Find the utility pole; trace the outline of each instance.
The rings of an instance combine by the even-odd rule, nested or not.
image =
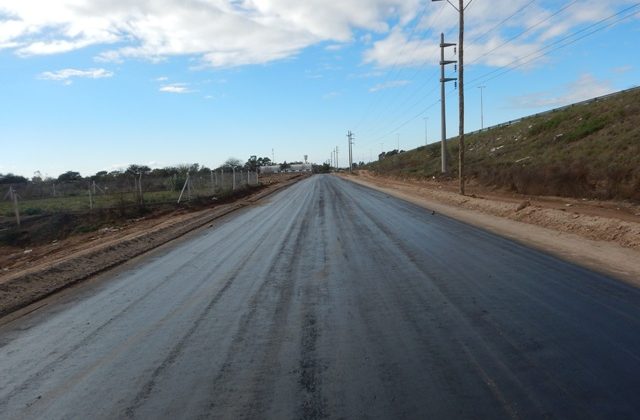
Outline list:
[[[349,172],[351,175],[352,171],[353,164],[352,157],[352,148],[354,135],[350,130],[347,135],[348,139],[349,153]]]
[[[487,87],[483,85],[482,86],[478,86],[479,90],[480,88],[480,93],[481,111],[481,129],[484,129],[484,125],[483,106],[483,89]]]
[[[446,1],[457,10],[459,14],[459,31],[458,54],[458,59],[459,73],[458,77],[459,103],[459,187],[461,196],[465,194],[465,185],[464,162],[465,149],[464,122],[464,53],[463,49],[464,43],[464,12],[466,8],[473,0],[469,0],[466,7],[464,4],[464,0],[458,0],[458,8],[449,0]],[[443,42],[443,37],[441,34],[441,39]],[[434,1],[443,1],[441,0],[431,0]]]
[[[427,128],[428,121],[428,117],[424,117],[425,125],[425,146],[429,145],[428,144],[428,126]]]
[[[440,79],[441,87],[441,173],[448,173],[448,156],[446,144],[446,113],[445,90],[445,83],[456,80],[456,78],[445,78],[445,65],[457,63],[455,60],[444,60],[444,49],[447,47],[455,46],[455,43],[444,43],[444,34],[441,33],[440,41],[441,57],[440,61],[441,75]]]
[[[335,150],[336,158],[336,170],[340,169],[339,168],[338,150],[338,146],[337,145]]]
[[[458,76],[459,104],[459,191],[461,195],[465,195],[465,184],[464,161],[465,154],[464,121],[464,57],[463,53],[464,35],[464,0],[459,0],[459,5],[458,9],[459,13],[459,35],[458,56],[459,72]]]
[[[91,185],[90,183],[88,191],[89,193],[89,205],[91,211],[93,208],[93,203],[92,190]]]

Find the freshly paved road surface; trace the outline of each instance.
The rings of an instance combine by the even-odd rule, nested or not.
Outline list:
[[[198,235],[77,293],[0,327],[0,418],[307,418],[563,418],[640,418],[640,295],[639,290],[399,200],[330,176],[314,176]]]

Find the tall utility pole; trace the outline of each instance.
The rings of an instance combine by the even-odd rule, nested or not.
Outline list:
[[[428,125],[427,127],[428,121],[428,117],[424,117],[425,125],[425,146],[429,145],[428,144]]]
[[[480,108],[481,114],[480,112],[481,118],[481,129],[485,128],[484,127],[484,123],[483,106],[483,89],[487,87],[483,85],[482,86],[478,86],[478,87],[480,90],[480,94],[481,110]]]
[[[445,66],[449,64],[455,64],[456,60],[444,60],[444,49],[447,47],[455,46],[455,43],[444,43],[444,34],[441,33],[440,41],[441,57],[440,61],[441,75],[440,79],[441,89],[441,173],[448,173],[448,156],[446,144],[446,112],[445,89],[445,83],[456,80],[456,78],[445,78]]]
[[[461,195],[465,195],[465,184],[464,161],[465,150],[464,135],[464,63],[463,59],[464,23],[464,0],[459,0],[459,5],[458,9],[459,13],[459,33],[458,52],[459,72],[458,76],[459,102],[459,191]]]
[[[459,31],[458,54],[459,76],[458,74],[459,104],[459,182],[460,194],[465,195],[464,155],[465,151],[464,134],[464,54],[463,50],[464,42],[464,12],[466,8],[473,0],[469,0],[466,7],[464,4],[464,0],[458,0],[458,8],[449,0],[446,1],[457,10],[459,14]],[[434,1],[443,1],[441,0],[431,0]]]
[[[349,155],[349,173],[352,173],[353,162],[352,159],[352,148],[354,135],[350,130],[347,135],[348,139]]]
[[[339,167],[338,150],[338,146],[337,145],[335,150],[336,158],[336,168],[338,171]]]

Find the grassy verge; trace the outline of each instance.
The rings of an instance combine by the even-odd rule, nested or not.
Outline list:
[[[467,136],[466,160],[468,176],[483,184],[499,187],[523,194],[568,196],[581,198],[620,199],[640,201],[640,88],[585,105],[578,105],[539,116],[526,118],[515,124],[496,128]],[[370,168],[377,173],[394,176],[421,178],[442,177],[440,173],[440,143],[408,151],[372,164]],[[452,139],[447,142],[452,177],[457,174],[458,156],[458,139]]]

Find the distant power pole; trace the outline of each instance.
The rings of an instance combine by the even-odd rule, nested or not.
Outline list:
[[[441,161],[441,173],[448,173],[448,165],[446,141],[446,113],[445,90],[445,82],[456,81],[456,78],[445,78],[445,65],[457,63],[455,60],[444,60],[444,50],[446,47],[455,46],[455,43],[444,43],[444,34],[441,33],[440,41],[441,57],[440,61],[441,73],[440,84],[441,82]]]
[[[339,163],[338,154],[339,150],[337,145],[335,149],[336,159],[336,169],[339,169]]]
[[[424,117],[425,125],[425,146],[429,145],[428,144],[428,117]]]
[[[478,86],[479,90],[480,88],[480,93],[481,111],[481,129],[485,128],[484,127],[483,105],[483,89],[487,87],[483,85],[482,86]]]
[[[349,173],[352,173],[353,162],[352,157],[352,148],[354,135],[350,130],[347,135],[348,139],[349,153]]]

